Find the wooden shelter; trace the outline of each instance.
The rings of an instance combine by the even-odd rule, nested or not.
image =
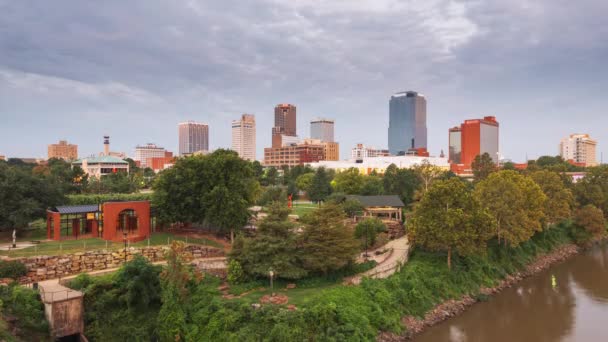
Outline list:
[[[352,196],[347,196],[347,199],[353,199],[358,201],[364,206],[363,217],[376,217],[382,219],[387,219],[402,222],[402,210],[405,205],[397,195],[364,196],[358,196],[354,195]]]

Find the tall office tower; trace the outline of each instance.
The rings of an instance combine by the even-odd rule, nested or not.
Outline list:
[[[570,136],[561,140],[560,145],[560,156],[565,160],[571,160],[574,162],[583,164],[586,166],[593,166],[597,165],[596,152],[597,141],[590,138],[589,134],[571,134]]]
[[[163,148],[151,143],[144,145],[140,145],[136,146],[135,153],[133,160],[140,162],[140,167],[142,168],[151,167],[148,162],[148,158],[164,158],[166,154],[166,150]]]
[[[289,104],[280,104],[275,107],[275,127],[279,127],[279,130],[281,134],[289,136],[296,136],[296,106]]]
[[[178,127],[179,135],[179,155],[189,155],[201,151],[205,152],[209,150],[209,128],[207,124],[199,123],[191,121],[179,123]]]
[[[406,153],[409,149],[420,148],[427,148],[426,106],[426,101],[425,96],[414,91],[395,93],[391,98],[389,104],[389,118],[388,141],[389,152],[394,156],[400,153]]]
[[[486,116],[482,119],[465,120],[460,127],[456,127],[449,129],[449,144],[450,142],[449,157],[450,163],[461,165],[462,172],[470,169],[471,165],[476,157],[485,153],[489,154],[495,164],[499,164],[499,124],[494,116]]]
[[[252,161],[256,160],[256,131],[255,116],[251,114],[243,114],[240,120],[232,120],[232,150],[236,151],[241,158]]]
[[[48,145],[48,159],[55,158],[66,160],[66,161],[78,159],[78,146],[74,144],[68,144],[66,140],[61,140],[56,144],[52,144]]]
[[[328,119],[318,118],[311,121],[310,126],[310,139],[318,139],[324,142],[334,142],[334,120]]]

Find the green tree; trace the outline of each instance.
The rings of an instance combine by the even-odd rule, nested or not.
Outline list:
[[[540,187],[547,198],[544,209],[545,221],[548,225],[555,224],[559,222],[570,218],[572,214],[572,209],[574,205],[574,197],[571,190],[567,188],[559,175],[555,172],[544,170],[533,172],[529,175]]]
[[[11,166],[7,163],[0,163],[0,228],[19,229],[26,227],[29,223],[35,219],[44,217],[46,209],[64,203],[66,200],[61,190],[61,186],[42,177],[32,175],[31,169],[19,166]]]
[[[115,275],[114,281],[116,286],[121,287],[121,298],[127,305],[128,309],[139,311],[145,311],[149,309],[152,304],[160,302],[160,296],[161,288],[159,279],[160,267],[152,264],[142,256],[138,255],[132,260],[124,264]]]
[[[322,201],[331,194],[332,190],[330,183],[331,182],[331,178],[325,168],[321,167],[316,170],[316,171],[311,183],[308,195],[311,201],[316,202],[320,202]]]
[[[347,194],[359,194],[363,185],[364,180],[364,176],[360,174],[358,169],[354,168],[348,168],[350,169],[337,173],[334,178],[335,186],[335,190]]]
[[[255,237],[249,238],[239,237],[233,247],[230,257],[241,265],[246,274],[253,277],[266,277],[270,269],[274,270],[278,277],[286,279],[299,279],[307,274],[306,270],[301,267],[300,262],[294,225],[288,220],[289,208],[279,203],[272,203],[268,210],[268,216],[260,223]]]
[[[174,241],[171,246],[166,255],[167,265],[161,274],[161,291],[162,305],[157,320],[157,333],[160,341],[179,341],[183,339],[186,331],[186,311],[184,309],[189,292],[188,284],[191,279],[191,275],[187,268],[183,258],[185,248],[185,244],[180,241]]]
[[[599,209],[592,205],[587,205],[577,210],[574,218],[574,222],[577,227],[585,231],[589,239],[594,238],[601,237],[606,234],[606,221],[604,217],[604,214],[601,209]]]
[[[364,207],[361,202],[355,199],[347,199],[340,203],[343,209],[347,216],[352,218],[353,217],[357,215],[361,215],[363,211]]]
[[[363,176],[363,183],[360,190],[359,194],[364,196],[377,195],[382,195],[384,192],[383,182],[381,178],[377,176]]]
[[[474,179],[475,181],[479,181],[487,178],[490,174],[494,172],[498,169],[491,156],[487,153],[483,153],[482,155],[477,155],[474,159],[472,163],[471,167],[473,171]]]
[[[421,185],[420,179],[415,171],[411,169],[399,169],[395,164],[391,164],[386,170],[383,178],[384,192],[385,194],[398,195],[405,204],[408,205],[414,201],[414,195]]]
[[[279,202],[285,204],[287,203],[287,192],[285,186],[269,186],[264,189],[262,194],[258,200],[258,205],[265,206],[271,203],[275,202]]]
[[[423,192],[427,192],[430,187],[435,180],[443,175],[446,172],[439,167],[430,163],[426,158],[421,164],[415,165],[413,169],[420,180],[422,184],[422,188]]]
[[[312,172],[310,173],[306,173],[301,175],[297,177],[296,181],[296,185],[299,190],[302,191],[307,192],[309,191],[312,184],[313,179],[316,173]]]
[[[490,212],[481,205],[462,181],[456,178],[435,182],[423,196],[413,215],[408,228],[411,236],[415,243],[431,250],[443,251],[447,252],[447,266],[451,269],[452,252],[462,255],[467,255],[485,252],[487,240],[492,237],[494,228],[496,224]]]
[[[345,217],[343,211],[338,204],[328,203],[306,216],[303,231],[300,237],[300,244],[302,251],[302,257],[304,268],[310,272],[328,274],[326,273],[340,269],[353,262],[358,250],[358,243],[353,237],[352,232],[346,229],[344,222]]]
[[[491,174],[475,186],[475,196],[484,206],[488,208],[497,221],[496,234],[498,241],[504,241],[505,245],[517,246],[522,242],[527,241],[536,231],[541,231],[543,227],[541,221],[544,217],[546,197],[539,186],[529,177],[520,174],[514,171],[503,170]]]
[[[384,232],[387,230],[386,226],[380,219],[376,218],[367,218],[358,223],[355,228],[355,238],[360,239],[362,244],[366,247],[375,245],[377,234]]]
[[[578,203],[582,206],[591,204],[603,211],[604,215],[608,215],[608,164],[596,167],[588,168],[587,173],[584,178],[578,181],[575,185],[575,192]]]
[[[154,185],[153,205],[157,208],[159,218],[164,222],[207,222],[225,232],[230,232],[231,238],[235,230],[241,229],[246,223],[249,217],[248,208],[254,203],[259,186],[254,177],[251,163],[239,158],[235,151],[218,150],[206,156],[195,156],[178,159],[173,168],[164,171],[159,175]]]

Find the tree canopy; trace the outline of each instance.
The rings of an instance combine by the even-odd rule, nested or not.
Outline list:
[[[309,189],[308,195],[310,199],[314,202],[318,202],[322,201],[331,194],[332,190],[330,182],[331,182],[331,177],[325,168],[321,167],[316,170]]]
[[[496,230],[496,235],[499,240],[514,247],[527,240],[537,231],[541,231],[543,227],[540,220],[544,218],[546,197],[540,188],[531,178],[509,170],[503,170],[491,174],[475,186],[475,196],[483,205],[487,207],[495,218],[497,223]]]
[[[572,191],[565,186],[560,176],[555,172],[544,170],[533,172],[530,175],[533,180],[538,184],[547,198],[544,209],[545,221],[548,225],[557,223],[571,217],[574,204],[574,197]]]
[[[473,173],[475,181],[479,181],[484,179],[488,177],[491,173],[497,171],[497,166],[494,162],[491,156],[487,153],[483,153],[482,155],[477,155],[474,159],[471,166]]]
[[[455,178],[435,182],[423,196],[413,215],[408,227],[411,236],[416,244],[423,246],[428,249],[447,252],[447,259],[448,267],[451,268],[451,257],[453,251],[461,255],[466,255],[485,252],[486,243],[493,235],[496,224],[493,217],[472,194],[462,180]]]
[[[166,222],[207,222],[224,231],[229,231],[242,228],[248,220],[248,207],[254,202],[259,186],[254,177],[252,163],[241,159],[235,152],[226,150],[218,150],[206,156],[195,156],[178,159],[173,168],[163,171],[155,183],[153,201],[158,211],[159,217]]]

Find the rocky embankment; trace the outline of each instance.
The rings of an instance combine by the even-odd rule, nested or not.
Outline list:
[[[41,256],[12,259],[23,263],[27,269],[27,275],[18,279],[19,283],[24,284],[62,277],[87,272],[115,268],[120,266],[126,260],[130,260],[137,255],[141,255],[152,262],[162,261],[168,248],[167,246],[157,246],[138,248],[132,247],[127,249],[125,257],[124,250],[104,250],[92,251],[56,256]],[[190,261],[196,259],[218,257],[224,256],[223,250],[212,247],[196,245],[186,245],[185,261]]]
[[[422,319],[411,316],[406,316],[401,320],[406,328],[404,335],[397,335],[392,333],[384,332],[379,335],[377,340],[383,342],[407,341],[427,328],[444,321],[463,312],[470,306],[476,303],[476,299],[466,294],[458,300],[449,300],[445,301],[426,313]],[[492,295],[497,293],[516,284],[525,278],[536,274],[548,268],[554,264],[565,260],[578,253],[580,249],[576,245],[571,244],[562,246],[548,254],[539,256],[535,261],[530,264],[522,271],[508,276],[493,288],[480,288],[480,294],[487,295]]]

